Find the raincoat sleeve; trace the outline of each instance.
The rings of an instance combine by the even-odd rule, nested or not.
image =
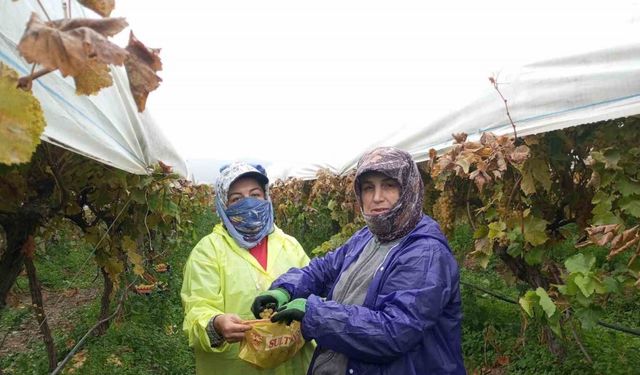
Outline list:
[[[185,313],[183,324],[183,330],[187,336],[190,347],[197,347],[204,352],[222,352],[229,349],[230,345],[225,342],[216,348],[212,347],[206,330],[209,320],[216,315],[224,313],[223,308],[223,297],[221,288],[222,278],[218,262],[211,254],[215,254],[211,239],[205,237],[193,249],[185,265],[183,283],[181,291],[181,297]]]
[[[292,268],[273,282],[270,289],[279,288],[283,288],[288,291],[292,299],[297,298],[305,298],[312,294],[325,297],[333,285],[341,269],[345,254],[351,241],[347,243],[322,257],[312,259],[306,267],[298,268]]]
[[[383,280],[376,304],[379,308],[375,310],[359,305],[344,305],[331,301],[322,301],[318,296],[310,296],[307,301],[306,312],[302,322],[302,334],[307,339],[315,339],[319,346],[342,353],[355,360],[372,363],[388,363],[414,349],[422,340],[424,332],[435,325],[452,295],[452,290],[457,281],[457,267],[454,259],[449,250],[438,242],[425,240],[410,245],[413,249],[403,252],[390,267],[389,274]]]

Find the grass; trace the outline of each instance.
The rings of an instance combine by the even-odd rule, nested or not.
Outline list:
[[[582,343],[594,363],[588,362],[570,333],[560,340],[565,348],[565,355],[560,359],[551,353],[547,344],[541,337],[542,327],[532,322],[525,331],[522,326],[523,318],[518,305],[505,302],[471,287],[461,286],[464,313],[463,330],[463,349],[465,356],[465,365],[470,373],[549,374],[637,374],[640,367],[640,337],[634,336],[598,326],[591,330],[582,330],[576,327]],[[508,284],[496,271],[497,263],[491,262],[486,270],[461,269],[461,279],[469,284],[482,287],[502,296],[515,300],[528,286],[521,284]],[[635,328],[640,327],[640,296],[637,292],[610,300],[602,320],[624,326]],[[465,248],[457,247],[460,244],[470,245],[472,234],[470,228],[462,226],[457,229],[451,237],[451,244],[457,254],[465,252]],[[563,248],[557,251],[567,251]]]
[[[640,338],[601,327],[583,331],[578,327],[582,342],[594,363],[588,363],[571,335],[562,339],[565,349],[564,357],[559,359],[549,351],[548,346],[541,336],[542,326],[532,323],[523,331],[523,319],[519,306],[501,301],[488,294],[463,285],[461,289],[464,309],[463,334],[463,347],[467,372],[482,374],[635,374],[640,367]],[[86,374],[193,374],[195,361],[181,329],[183,315],[179,294],[183,266],[190,250],[197,240],[210,231],[214,220],[213,214],[207,213],[194,222],[194,234],[187,239],[171,240],[163,245],[173,250],[165,260],[173,267],[171,273],[162,276],[169,286],[168,291],[147,296],[130,295],[124,318],[110,326],[106,334],[100,337],[90,337],[80,352],[67,366],[67,373]],[[95,266],[82,266],[92,250],[79,245],[74,238],[61,236],[57,244],[48,247],[45,254],[39,255],[36,265],[45,288],[62,293],[67,287],[64,281],[77,274],[77,286],[84,288],[101,288],[101,278],[95,279]],[[15,352],[0,358],[0,368],[4,374],[42,374],[47,372],[46,354],[41,339],[36,335],[25,352]],[[66,318],[75,324],[71,330],[56,330],[53,334],[62,359],[71,346],[96,322],[100,303],[97,299],[71,312]],[[496,271],[498,264],[491,263],[486,270],[461,270],[461,279],[467,283],[485,288],[514,300],[527,288],[523,284],[509,283]],[[640,295],[631,293],[609,301],[602,320],[625,326],[637,328],[640,324]],[[0,318],[0,341],[7,331],[33,319],[29,308],[24,307],[4,310]],[[460,226],[451,237],[450,241],[459,258],[473,243],[469,227]],[[28,287],[24,283],[20,288],[28,294]]]
[[[182,269],[190,251],[197,241],[210,231],[215,220],[210,211],[197,218],[192,238],[167,240],[162,246],[172,249],[164,260],[171,265],[171,272],[158,276],[170,286],[167,291],[146,296],[129,294],[123,318],[113,323],[104,335],[99,337],[91,336],[65,368],[65,373],[70,373],[91,375],[96,374],[195,374],[195,359],[181,328],[183,316],[179,293],[182,279]],[[91,254],[91,247],[78,245],[78,241],[69,237],[61,236],[55,244],[48,246],[45,253],[39,252],[36,262],[39,278],[45,288],[53,292],[62,292],[68,288],[65,280],[76,276],[76,287],[101,289],[102,278],[95,279],[95,262],[84,263]],[[71,330],[54,330],[53,335],[58,351],[58,360],[62,360],[73,345],[96,323],[99,312],[99,297],[89,303],[67,313],[66,319],[74,324]],[[0,358],[0,374],[43,374],[48,372],[47,354],[38,334],[22,352],[13,352]],[[5,309],[0,317],[0,341],[6,332],[34,319],[30,309],[24,307]],[[28,294],[28,285],[21,275],[18,287]]]

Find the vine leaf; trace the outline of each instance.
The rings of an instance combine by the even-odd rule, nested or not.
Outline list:
[[[90,59],[87,63],[81,73],[75,76],[74,78],[77,94],[92,95],[97,93],[103,88],[111,86],[113,82],[108,65],[101,63],[94,59]]]
[[[454,137],[455,142],[460,144],[465,143],[466,140],[468,135],[464,132],[459,132],[461,133],[456,133],[452,134],[453,139]]]
[[[537,304],[539,300],[539,296],[533,291],[529,290],[524,295],[524,296],[519,298],[519,304],[529,317],[534,317],[534,308],[535,304]]]
[[[524,236],[525,240],[531,244],[532,246],[536,246],[544,244],[547,241],[548,237],[545,231],[548,223],[546,220],[530,215],[524,219]]]
[[[540,183],[547,192],[550,191],[552,183],[549,168],[547,164],[543,160],[539,159],[530,159],[526,165],[531,173],[533,178]]]
[[[0,150],[0,162],[7,165],[28,162],[40,141],[40,137],[45,127],[45,119],[39,102],[31,92],[22,90],[17,88],[18,78],[18,73],[0,62],[0,110],[0,139],[2,143]]]
[[[640,219],[640,199],[636,196],[630,196],[625,198],[620,199],[619,204],[621,209],[628,214]]]
[[[109,17],[115,6],[115,0],[79,0],[80,4],[92,10],[103,17]]]
[[[539,297],[539,303],[542,308],[546,313],[547,317],[551,318],[556,311],[556,306],[547,293],[542,287],[538,287],[535,292]]]
[[[605,169],[621,169],[617,165],[621,158],[621,153],[617,150],[609,148],[602,152],[596,151],[591,152],[590,156],[594,160],[605,164]]]
[[[565,260],[564,264],[568,271],[571,273],[579,272],[584,274],[588,273],[592,269],[596,262],[595,257],[590,254],[586,255],[579,253]]]
[[[640,195],[640,182],[633,181],[628,178],[623,176],[616,183],[619,190],[623,197],[627,197],[634,194]]]
[[[607,258],[610,259],[640,242],[640,225],[637,225],[629,229],[623,230],[625,228],[620,224],[611,224],[605,225],[593,226],[586,229],[588,237],[586,241],[576,244],[576,248],[581,248],[591,245],[604,246],[610,244],[610,252]]]
[[[145,273],[143,265],[143,260],[141,256],[137,251],[137,243],[128,236],[124,236],[122,240],[122,248],[126,253],[129,260],[133,265],[135,274],[141,276]]]
[[[162,79],[154,73],[162,69],[162,64],[159,55],[161,49],[148,48],[134,36],[131,31],[128,45],[126,49],[129,53],[128,57],[125,62],[125,66],[129,80],[130,88],[139,112],[143,112],[145,110],[148,94],[158,88]]]
[[[24,58],[30,63],[37,63],[51,70],[59,69],[63,76],[76,76],[82,73],[89,62],[93,60],[105,64],[123,65],[128,52],[107,39],[123,30],[128,25],[124,18],[86,19],[66,19],[47,22],[43,22],[36,13],[32,13],[26,29],[18,45],[18,49]]]

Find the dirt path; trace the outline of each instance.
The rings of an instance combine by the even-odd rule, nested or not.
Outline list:
[[[76,325],[73,318],[77,310],[99,298],[99,289],[81,289],[73,288],[63,292],[42,290],[44,305],[50,327],[54,335],[59,331],[68,332]],[[0,327],[0,344],[4,338],[4,342],[0,348],[0,357],[9,354],[23,352],[34,345],[42,341],[39,331],[37,322],[33,316],[33,312],[29,311],[17,327]],[[7,308],[11,310],[20,309],[29,309],[31,302],[29,291],[17,295],[13,295]]]

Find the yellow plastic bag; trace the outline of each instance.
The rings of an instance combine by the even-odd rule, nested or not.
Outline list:
[[[241,341],[238,357],[258,367],[266,369],[276,367],[294,356],[302,347],[306,343],[300,332],[300,323],[296,321],[292,322],[288,327],[286,324],[273,323],[268,319],[245,321],[253,328],[245,333],[245,338]]]

